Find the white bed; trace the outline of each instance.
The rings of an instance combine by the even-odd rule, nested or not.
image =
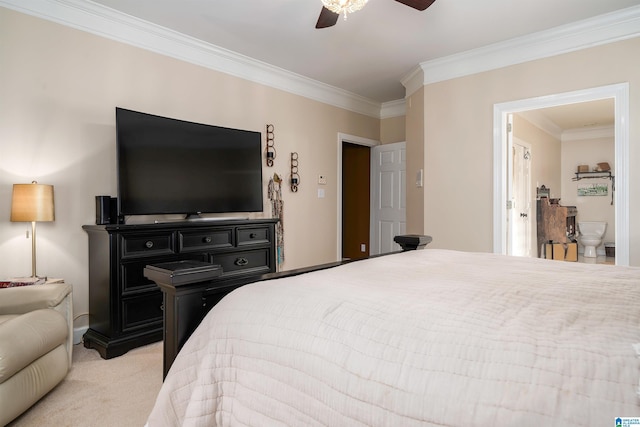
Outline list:
[[[640,342],[640,268],[593,265],[486,254],[427,249],[379,257],[302,275],[246,285],[231,293],[213,308],[182,349],[171,368],[148,421],[148,426],[372,426],[613,426],[615,417],[640,417],[638,389],[640,361],[633,345]]]

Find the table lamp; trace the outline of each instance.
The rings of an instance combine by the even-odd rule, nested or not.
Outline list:
[[[35,180],[30,184],[13,184],[13,190],[10,221],[15,222],[32,222],[32,277],[36,278],[36,222],[45,221],[54,221],[54,191],[52,185],[38,184]]]

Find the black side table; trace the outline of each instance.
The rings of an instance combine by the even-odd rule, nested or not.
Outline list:
[[[163,292],[163,353],[163,379],[165,378],[178,352],[205,315],[203,296],[203,288],[210,286],[212,280],[220,276],[223,271],[222,266],[195,260],[183,260],[179,261],[147,265],[144,269],[144,276],[155,282]]]
[[[394,237],[394,241],[400,245],[403,251],[423,249],[426,245],[432,241],[432,237],[428,235],[418,235],[413,234],[409,235],[399,235]]]

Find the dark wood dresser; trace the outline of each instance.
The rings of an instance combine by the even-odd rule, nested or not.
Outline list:
[[[147,265],[183,260],[198,260],[220,265],[224,273],[216,280],[217,293],[209,296],[208,304],[214,304],[233,289],[255,280],[262,274],[276,272],[275,249],[275,225],[278,219],[258,219],[254,220],[231,220],[176,222],[152,224],[137,224],[87,225],[83,226],[89,237],[89,329],[84,336],[84,347],[96,349],[104,359],[122,355],[131,349],[163,339],[163,295],[156,283],[146,278],[143,271]]]

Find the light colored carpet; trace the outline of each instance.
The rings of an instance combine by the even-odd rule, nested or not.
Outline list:
[[[102,359],[95,350],[86,349],[80,344],[74,346],[72,367],[64,380],[46,396],[8,426],[13,427],[36,426],[77,427],[144,426],[162,384],[162,341],[132,350],[122,356],[106,360]]]

